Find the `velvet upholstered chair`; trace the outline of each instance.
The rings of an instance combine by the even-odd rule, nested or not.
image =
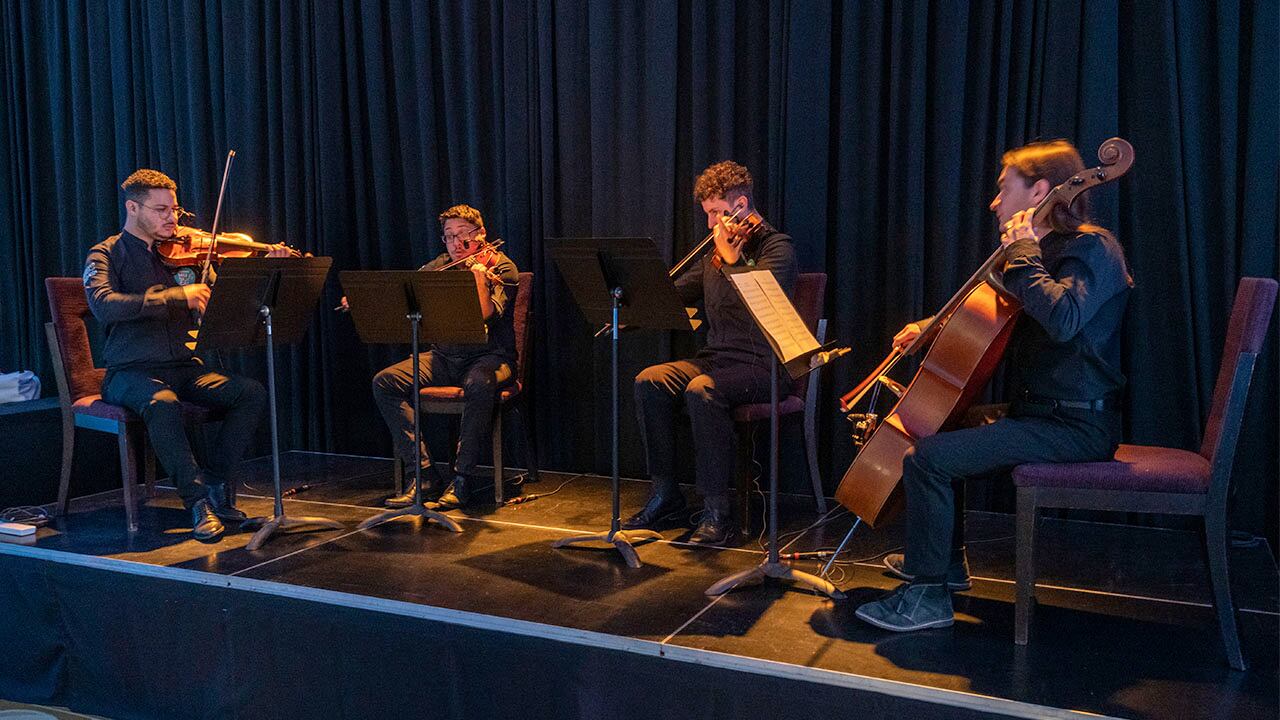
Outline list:
[[[808,469],[818,514],[825,514],[827,509],[817,457],[816,424],[819,377],[822,369],[818,368],[794,383],[790,394],[780,400],[780,416],[803,412],[803,435]],[[745,470],[750,462],[750,435],[757,423],[768,423],[771,415],[771,404],[767,402],[739,405],[734,408],[733,415],[737,430],[737,443],[744,471],[737,479],[736,488],[738,515],[744,529],[749,531],[749,501],[751,488]],[[800,273],[797,278],[792,300],[799,315],[821,344],[825,340],[826,320],[822,318],[827,278],[826,273]]]
[[[95,366],[91,351],[86,320],[90,313],[81,278],[50,277],[45,280],[52,321],[44,325],[59,394],[62,420],[62,462],[56,511],[65,516],[69,502],[69,486],[77,427],[117,435],[127,527],[130,533],[138,530],[135,491],[139,480],[138,455],[135,451],[135,442],[140,445],[147,498],[154,495],[155,457],[148,444],[144,425],[140,417],[123,407],[104,402],[100,393],[106,369]],[[182,403],[184,419],[189,425],[218,420],[219,414],[195,404]]]
[[[527,367],[531,363],[530,328],[533,320],[532,303],[533,273],[521,271],[513,309],[513,321],[516,339],[517,363],[514,380],[501,389],[496,408],[492,434],[492,449],[494,469],[494,499],[500,506],[504,501],[504,466],[503,443],[504,418],[512,411],[522,412],[526,456],[530,481],[538,482],[538,466],[529,399],[530,394]],[[420,390],[420,411],[424,413],[461,415],[465,405],[463,388],[455,386],[430,386]],[[396,462],[396,484],[398,491],[404,487],[402,465]]]
[[[1277,281],[1265,278],[1242,278],[1237,292],[1205,432],[1198,452],[1149,446],[1120,445],[1112,462],[1022,465],[1014,469],[1013,477],[1017,492],[1017,519],[1015,643],[1026,645],[1034,601],[1036,522],[1041,508],[1070,508],[1199,516],[1203,519],[1205,545],[1213,596],[1227,661],[1234,668],[1244,670],[1228,576],[1227,498],[1233,463],[1255,362],[1264,342],[1277,293]]]

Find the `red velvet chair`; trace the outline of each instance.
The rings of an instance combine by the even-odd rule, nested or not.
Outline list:
[[[1244,669],[1228,578],[1227,498],[1232,466],[1255,361],[1265,338],[1277,292],[1277,282],[1271,278],[1242,278],[1236,296],[1207,425],[1199,452],[1147,446],[1120,445],[1112,462],[1021,465],[1012,472],[1017,492],[1017,519],[1015,643],[1025,645],[1034,602],[1036,519],[1041,508],[1066,508],[1188,515],[1203,517],[1205,547],[1218,620],[1228,662],[1239,671]]]
[[[155,457],[149,448],[144,425],[140,417],[123,407],[104,402],[101,398],[101,386],[106,370],[95,366],[90,347],[86,321],[90,313],[81,278],[50,277],[45,280],[52,320],[45,328],[60,399],[63,443],[61,472],[56,512],[65,516],[69,502],[68,491],[74,453],[75,429],[82,428],[115,434],[118,441],[127,527],[130,532],[138,530],[134,489],[138,482],[138,464],[134,442],[141,444],[147,498],[154,495]],[[183,402],[184,419],[190,424],[213,421],[220,417],[217,413],[197,405]]]
[[[504,472],[503,439],[504,418],[511,410],[522,413],[529,480],[538,482],[538,464],[530,409],[527,367],[532,361],[529,346],[530,327],[533,319],[532,307],[533,273],[521,271],[513,309],[513,321],[516,339],[517,365],[513,381],[501,389],[493,423],[492,448],[494,471],[494,499],[500,505],[504,500]],[[420,390],[420,412],[425,413],[460,415],[465,407],[463,388],[456,386],[430,386]],[[396,489],[402,489],[404,485],[401,463],[396,462]]]
[[[816,424],[818,387],[820,367],[794,383],[790,394],[780,400],[780,416],[803,412],[804,441],[810,478],[818,512],[825,515],[827,509],[817,457]],[[821,344],[825,340],[826,319],[822,319],[827,277],[825,273],[800,273],[797,278],[792,300],[799,314]],[[744,470],[750,463],[750,437],[756,423],[768,423],[771,416],[771,404],[767,402],[741,405],[734,408],[733,414],[737,429],[737,440]],[[737,479],[737,496],[738,514],[744,531],[749,531],[750,477],[741,473]]]

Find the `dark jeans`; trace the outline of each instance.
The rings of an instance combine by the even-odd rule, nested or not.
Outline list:
[[[460,359],[432,352],[420,353],[419,382],[422,387],[435,385],[458,386],[463,388],[465,405],[462,413],[454,470],[459,474],[474,475],[483,444],[489,442],[498,391],[513,379],[512,364],[500,356],[489,354],[470,359]],[[412,469],[414,460],[414,426],[412,357],[379,372],[372,380],[374,399],[392,435],[394,451],[399,459]],[[421,446],[422,468],[428,467],[431,463],[425,441]]]
[[[637,416],[645,449],[648,471],[655,484],[674,484],[674,428],[682,399],[691,420],[695,451],[697,489],[705,497],[726,497],[730,490],[735,462],[733,408],[738,405],[770,401],[769,364],[767,359],[754,363],[711,356],[671,362],[648,367],[636,376],[634,388]],[[784,380],[780,384],[780,394],[785,396],[790,384]]]
[[[1039,462],[1075,462],[1109,460],[1113,455],[1119,439],[1120,419],[1119,412],[1100,412],[1015,403],[1007,416],[990,424],[937,434],[918,441],[903,459],[903,476],[907,521],[904,571],[927,581],[944,577],[954,548],[963,547],[963,480],[1010,470],[1019,464]]]
[[[103,398],[106,402],[127,407],[142,418],[157,457],[174,482],[184,505],[188,508],[207,495],[206,486],[224,483],[228,473],[241,461],[258,426],[268,396],[262,384],[250,378],[224,374],[194,363],[189,365],[110,370],[103,382]],[[225,415],[203,474],[192,452],[183,419],[180,400],[223,411]]]

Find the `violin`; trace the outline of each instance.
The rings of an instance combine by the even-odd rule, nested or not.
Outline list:
[[[165,265],[172,269],[200,267],[207,259],[215,265],[229,257],[263,257],[282,248],[288,248],[291,257],[304,257],[303,253],[283,245],[275,245],[256,242],[247,234],[234,232],[219,232],[215,243],[211,232],[179,225],[173,238],[156,240],[155,247]]]
[[[504,284],[503,278],[492,270],[498,260],[497,248],[505,242],[500,238],[491,243],[486,240],[479,240],[480,248],[474,253],[451,261],[439,267],[430,269],[430,271],[441,271],[450,270],[460,267],[469,271],[474,267],[479,266],[485,269],[484,277],[492,284]]]

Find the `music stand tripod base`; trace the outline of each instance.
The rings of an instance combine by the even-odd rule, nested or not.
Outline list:
[[[283,533],[306,528],[311,530],[330,529],[344,530],[346,526],[339,522],[331,519],[313,516],[298,516],[276,515],[269,518],[253,518],[242,523],[242,527],[251,527],[261,525],[256,531],[247,545],[245,549],[252,551],[259,549],[271,536],[278,532]]]
[[[799,570],[780,562],[766,562],[751,568],[728,576],[718,581],[706,590],[705,594],[712,597],[721,595],[737,588],[758,585],[768,578],[796,584],[821,593],[834,600],[844,600],[846,595],[831,583],[815,575]]]
[[[455,520],[447,515],[428,508],[423,504],[419,502],[403,508],[386,511],[365,520],[356,527],[361,530],[401,517],[420,517],[429,522],[435,522],[454,533],[462,533],[462,528]]]
[[[636,530],[619,530],[602,533],[564,538],[554,541],[551,546],[556,549],[571,545],[596,542],[606,544],[612,544],[620,553],[628,566],[635,570],[643,566],[633,545],[638,543],[664,539],[662,535],[655,531],[646,529]]]

